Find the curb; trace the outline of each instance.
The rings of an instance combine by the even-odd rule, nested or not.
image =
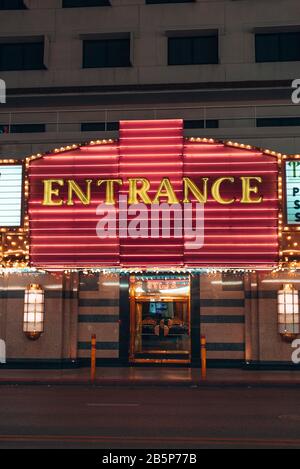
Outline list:
[[[212,381],[186,380],[150,380],[137,379],[133,380],[119,379],[97,379],[95,383],[91,384],[90,380],[86,379],[47,379],[0,379],[0,386],[68,386],[80,386],[103,387],[115,387],[119,386],[124,387],[145,387],[149,386],[154,387],[195,387],[200,388],[223,387],[237,387],[246,388],[250,387],[257,388],[269,388],[274,387],[283,388],[300,387],[300,381],[232,381],[228,381],[216,380]]]

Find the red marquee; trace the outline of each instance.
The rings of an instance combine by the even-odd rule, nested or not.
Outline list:
[[[278,203],[277,190],[278,168],[276,159],[258,150],[231,146],[221,143],[183,139],[183,120],[161,120],[157,121],[121,121],[119,141],[103,144],[92,144],[61,153],[53,152],[31,162],[29,169],[30,192],[29,199],[30,237],[30,261],[32,266],[47,268],[130,267],[181,267],[245,267],[268,268],[276,265],[278,258]],[[162,179],[168,177],[178,199],[183,200],[182,180],[186,177],[196,182],[209,177],[208,201],[204,206],[204,246],[200,249],[186,249],[185,238],[143,238],[133,239],[120,237],[99,239],[96,233],[96,227],[99,217],[96,213],[96,208],[105,198],[105,184],[98,187],[89,205],[83,205],[80,200],[74,200],[74,205],[48,206],[42,205],[44,188],[43,180],[50,179],[74,180],[84,187],[86,180],[113,179],[122,179],[124,183],[115,193],[128,194],[128,178],[147,178],[151,183],[150,197],[155,194]],[[240,203],[241,176],[262,177],[262,183],[259,188],[259,194],[262,198],[261,203]],[[227,199],[234,197],[235,201],[229,204],[220,204],[210,194],[211,181],[223,177],[232,177],[235,181],[222,186],[222,196]],[[66,199],[68,195],[65,185],[60,191],[61,198]]]

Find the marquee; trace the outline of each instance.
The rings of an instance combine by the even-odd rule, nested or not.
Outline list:
[[[261,151],[244,146],[237,147],[211,140],[184,139],[182,120],[161,120],[157,121],[121,121],[119,141],[109,141],[101,145],[94,142],[61,153],[55,151],[31,162],[28,169],[29,192],[30,261],[32,266],[57,268],[112,267],[145,267],[149,266],[190,267],[274,267],[278,261],[278,166],[276,158]],[[151,224],[150,211],[158,204],[169,204],[173,206],[170,236],[164,237],[162,233],[162,210],[155,220],[161,224],[155,237],[139,235],[138,226]],[[193,248],[187,243],[189,236],[183,230],[187,223],[203,232],[203,243]],[[112,235],[98,237],[97,226],[106,209],[106,222],[116,228]],[[172,231],[176,223],[176,207],[184,209],[190,207],[181,223],[182,235],[173,236]],[[126,204],[134,203],[140,205],[140,210],[125,209],[119,204],[122,197],[126,197]],[[126,237],[120,233],[120,221],[126,212]],[[129,228],[135,224],[135,237],[128,236]],[[111,210],[115,210],[117,216],[114,222]],[[203,219],[197,224],[200,212]]]

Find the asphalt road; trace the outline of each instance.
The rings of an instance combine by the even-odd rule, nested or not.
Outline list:
[[[81,386],[48,387],[36,386],[11,387],[1,386],[0,391],[0,448],[125,448],[170,448],[300,448],[300,412],[299,389],[285,388],[201,388],[142,387],[134,388],[92,388]]]

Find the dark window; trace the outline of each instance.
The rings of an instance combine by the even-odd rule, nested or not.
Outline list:
[[[109,0],[63,0],[62,7],[65,8],[70,8],[89,7],[105,6],[109,6],[111,5]]]
[[[194,0],[146,0],[146,4],[157,4],[174,3],[190,3],[196,1]]]
[[[300,126],[300,117],[287,117],[283,118],[258,118],[257,121],[257,127],[283,127],[296,126]]]
[[[93,122],[89,122],[87,123],[82,123],[81,126],[81,131],[84,132],[104,131],[118,131],[119,129],[119,122],[106,122],[108,123],[102,122],[97,122],[99,123]]]
[[[187,129],[194,129],[213,128],[219,128],[219,121],[215,119],[209,119],[205,121],[203,120],[185,120],[184,123],[184,128]]]
[[[288,33],[280,33],[256,34],[255,38],[256,54],[256,62],[260,63],[263,62],[271,62],[294,61],[300,61],[300,32],[292,32]]]
[[[46,131],[46,127],[45,124],[14,124],[9,127],[9,125],[0,125],[0,133],[41,133]]]
[[[168,64],[172,65],[208,64],[218,64],[218,35],[208,35],[210,36],[173,37],[169,37],[168,42]]]
[[[0,71],[32,70],[46,69],[43,62],[44,54],[44,42],[39,42],[37,43],[8,43],[0,44]]]
[[[83,41],[83,68],[91,68],[114,67],[126,67],[130,66],[130,38],[122,38],[120,39],[87,40]]]
[[[0,0],[0,10],[11,10],[26,9],[26,7],[23,1],[24,0]]]

